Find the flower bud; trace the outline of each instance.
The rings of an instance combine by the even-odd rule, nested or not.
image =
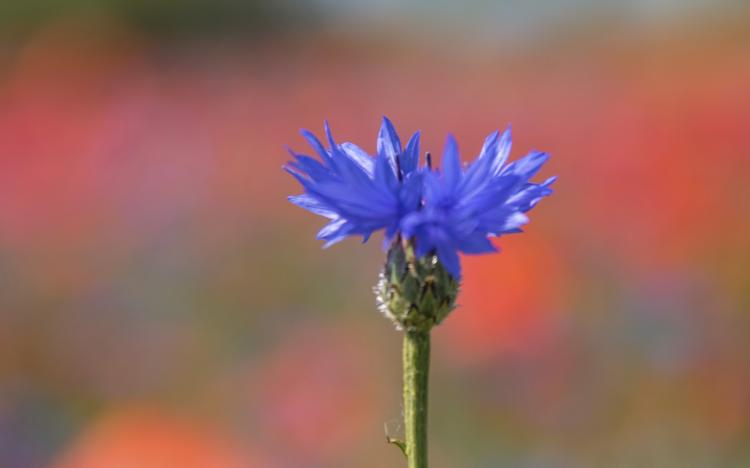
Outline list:
[[[454,309],[459,287],[458,283],[446,270],[435,255],[431,254],[416,259],[412,244],[395,241],[387,253],[387,260],[380,275],[375,291],[379,310],[388,318],[392,320],[398,329],[410,331],[428,331],[435,325],[439,324]]]

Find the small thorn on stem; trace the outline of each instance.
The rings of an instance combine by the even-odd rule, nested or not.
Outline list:
[[[407,455],[406,450],[406,446],[405,442],[402,441],[391,437],[386,435],[386,439],[387,443],[397,446],[401,451],[406,458]]]
[[[397,446],[405,456],[407,456],[406,451],[406,445],[404,441],[390,436],[389,434],[388,436],[388,430],[387,425],[383,425],[386,433],[386,442],[393,445]]]

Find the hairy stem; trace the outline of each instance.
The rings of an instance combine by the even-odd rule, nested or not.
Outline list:
[[[405,331],[404,336],[403,354],[404,406],[405,434],[405,451],[408,462],[408,468],[427,468],[428,464],[427,437],[428,392],[428,384],[430,353],[430,336],[429,331]]]

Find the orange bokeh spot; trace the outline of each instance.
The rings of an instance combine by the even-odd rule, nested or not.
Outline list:
[[[562,259],[548,243],[531,234],[504,237],[495,243],[504,249],[499,255],[464,256],[462,260],[464,276],[457,309],[448,317],[444,326],[438,327],[439,339],[448,341],[449,356],[465,361],[480,361],[493,357],[499,352],[524,350],[534,346],[544,336],[551,314],[559,310],[562,301],[563,283]]]
[[[52,466],[56,468],[239,468],[268,467],[268,464],[248,459],[242,451],[207,427],[195,422],[182,420],[154,410],[140,409],[120,409],[104,416],[90,427]]]

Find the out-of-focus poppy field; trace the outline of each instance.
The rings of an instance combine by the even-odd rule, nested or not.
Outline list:
[[[353,141],[372,153],[381,117],[387,114],[404,136],[421,129],[424,148],[439,156],[447,133],[457,136],[465,162],[474,159],[486,134],[513,123],[513,160],[536,148],[552,155],[541,176],[559,175],[554,195],[535,208],[525,234],[496,239],[500,255],[463,257],[464,281],[458,309],[434,332],[430,398],[430,457],[434,467],[600,468],[607,467],[750,467],[750,5],[742,1],[534,2],[345,2],[341,0],[240,2],[230,0],[7,2],[0,5],[0,468],[199,468],[396,467],[404,458],[384,437],[401,433],[400,335],[376,310],[372,290],[384,257],[379,238],[362,245],[351,239],[324,251],[314,235],[323,222],[286,201],[301,189],[280,167],[289,159],[286,147],[306,150],[300,127],[320,133],[327,118],[340,141]]]

